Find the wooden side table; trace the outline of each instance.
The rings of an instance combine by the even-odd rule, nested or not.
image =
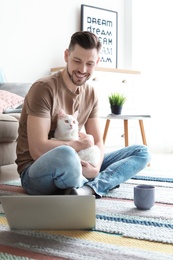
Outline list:
[[[103,138],[103,142],[105,143],[109,128],[111,119],[112,120],[118,120],[116,119],[123,120],[124,122],[124,132],[125,142],[125,146],[127,146],[129,145],[128,128],[128,121],[131,120],[138,120],[139,122],[140,129],[141,133],[142,140],[144,145],[147,145],[147,142],[145,133],[143,120],[147,118],[151,118],[151,116],[149,115],[119,115],[109,114],[108,116],[104,117],[99,117],[101,118],[105,118],[106,120],[104,131]]]

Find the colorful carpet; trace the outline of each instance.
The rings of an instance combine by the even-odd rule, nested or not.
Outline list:
[[[30,259],[79,259],[100,260],[115,259],[122,260],[126,259],[133,260],[139,259],[144,260],[173,260],[173,212],[172,208],[173,202],[173,182],[170,178],[154,179],[154,177],[149,178],[144,172],[136,178],[129,181],[121,185],[119,189],[112,190],[106,197],[96,200],[96,225],[95,229],[91,231],[73,230],[70,231],[66,230],[53,231],[43,230],[39,231],[35,230],[22,230],[14,231],[10,230],[2,208],[0,208],[0,259],[19,259],[23,260]],[[133,187],[138,184],[143,184],[145,183],[155,185],[156,189],[156,201],[155,205],[152,209],[147,211],[137,210],[133,203]],[[0,184],[0,192],[1,196],[6,194],[11,195],[16,194],[20,196],[24,192],[18,180],[16,181]]]

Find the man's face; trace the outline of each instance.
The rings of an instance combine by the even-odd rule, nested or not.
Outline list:
[[[65,53],[65,60],[67,63],[67,71],[70,78],[74,85],[80,86],[84,84],[91,76],[93,72],[99,61],[99,57],[96,49],[87,50],[83,48],[78,45],[75,45],[75,47],[73,51],[66,50]]]

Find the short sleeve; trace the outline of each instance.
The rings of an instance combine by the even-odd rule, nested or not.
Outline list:
[[[43,82],[37,82],[33,84],[25,98],[26,112],[27,114],[46,118],[50,117],[51,111],[52,110],[53,98],[52,88],[47,83]]]

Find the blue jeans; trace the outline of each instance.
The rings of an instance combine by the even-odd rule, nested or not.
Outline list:
[[[21,179],[22,185],[26,192],[33,195],[54,194],[59,190],[66,189],[70,187],[81,187],[84,185],[90,186],[95,192],[99,196],[107,194],[109,190],[133,177],[140,171],[145,168],[150,161],[150,154],[147,146],[141,145],[132,145],[110,153],[105,154],[103,162],[99,173],[96,178],[89,180],[82,175],[82,169],[78,155],[73,148],[66,146],[60,146],[51,150],[40,157],[34,163],[27,166],[21,174]]]

